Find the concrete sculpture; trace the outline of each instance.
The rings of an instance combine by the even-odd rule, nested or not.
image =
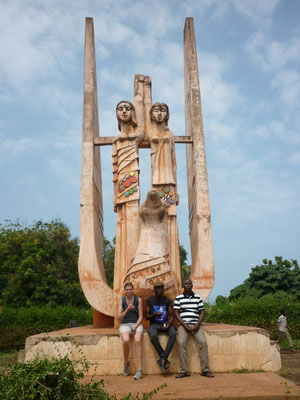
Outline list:
[[[161,200],[160,194],[157,190],[153,189],[148,192],[146,200],[142,206],[140,216],[140,232],[138,244],[135,256],[131,263],[123,283],[130,281],[134,283],[135,293],[145,299],[153,294],[153,286],[157,279],[165,283],[165,293],[172,298],[178,291],[178,287],[176,275],[172,270],[169,263],[168,217],[168,210],[166,205]]]
[[[135,108],[132,103],[126,100],[119,102],[116,108],[119,129],[121,132],[114,140],[112,147],[113,169],[114,197],[114,209],[117,213],[116,234],[115,259],[115,265],[118,265],[118,270],[114,275],[115,308],[118,303],[118,296],[124,285],[124,277],[127,271],[129,265],[134,256],[139,233],[139,201],[140,197],[139,178],[139,162],[138,147],[143,139],[144,134],[143,129],[138,128],[135,118]]]
[[[192,258],[191,274],[194,284],[194,289],[205,299],[211,291],[214,281],[214,273],[207,172],[195,38],[192,18],[187,18],[184,33],[185,96],[186,112],[186,136],[176,136],[168,129],[169,110],[165,103],[152,103],[151,77],[136,74],[134,82],[134,94],[132,103],[127,100],[119,102],[116,110],[120,134],[114,137],[99,137],[94,31],[92,18],[86,18],[84,82],[84,95],[81,196],[81,221],[79,269],[80,282],[87,299],[94,309],[94,327],[113,327],[116,303],[121,295],[124,282],[131,280],[141,296],[145,298],[156,279],[164,280],[169,296],[175,297],[181,284],[180,271],[179,243],[176,207],[179,201],[176,173],[175,143],[185,143],[187,148],[187,168],[191,254]],[[112,145],[114,197],[114,209],[117,214],[115,262],[114,271],[114,286],[111,290],[106,282],[102,258],[103,218],[100,153],[99,146]],[[152,186],[140,211],[139,162],[139,148],[151,148],[151,180]]]
[[[123,368],[122,345],[117,329],[95,329],[117,326],[115,319],[116,305],[126,281],[132,281],[136,291],[143,299],[152,293],[153,283],[158,279],[164,281],[167,294],[174,299],[180,287],[180,271],[179,248],[176,207],[179,201],[178,191],[184,197],[181,188],[177,186],[175,144],[186,143],[190,243],[192,260],[191,275],[194,285],[193,289],[205,300],[213,287],[214,275],[208,185],[196,48],[192,18],[187,18],[184,31],[184,64],[186,136],[176,136],[168,129],[169,109],[165,103],[152,103],[151,80],[149,76],[135,75],[133,101],[119,101],[116,111],[120,133],[112,137],[99,137],[94,31],[92,18],[86,18],[85,50],[81,188],[79,276],[83,290],[88,301],[94,309],[94,327],[80,327],[28,337],[26,341],[26,361],[40,355],[51,356],[67,355],[72,359],[82,358],[83,353],[88,361],[95,363],[95,373],[102,375],[120,374]],[[277,370],[281,367],[280,352],[276,343],[271,341],[267,332],[259,328],[205,323],[204,328],[209,349],[211,371],[227,372],[238,369],[261,369],[265,371]],[[114,199],[112,204],[117,214],[115,263],[113,290],[107,285],[102,257],[103,231],[103,214],[100,153],[99,146],[112,145]],[[139,148],[151,148],[151,187],[140,211]],[[145,333],[143,337],[143,373],[148,374],[158,374],[157,355],[150,342],[149,336]],[[188,341],[190,371],[196,373],[200,371],[199,361],[194,341]],[[179,371],[179,361],[175,345],[170,356],[171,364],[169,372]],[[136,357],[133,353],[130,358],[131,373],[137,368]],[[162,345],[166,345],[166,338],[163,334]]]

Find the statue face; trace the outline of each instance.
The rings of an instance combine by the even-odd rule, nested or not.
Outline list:
[[[129,122],[131,118],[131,109],[132,111],[131,105],[125,102],[123,102],[119,104],[116,112],[118,120],[124,122]]]
[[[164,106],[160,105],[153,107],[152,113],[153,119],[159,124],[166,120],[167,114],[168,114],[167,110]]]

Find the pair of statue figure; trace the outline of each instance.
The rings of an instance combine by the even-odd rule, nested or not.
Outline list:
[[[179,255],[179,245],[176,215],[176,207],[178,203],[175,148],[174,134],[168,129],[169,111],[168,106],[163,103],[154,103],[150,111],[151,124],[147,139],[151,148],[151,180],[152,188],[149,192],[140,212],[139,207],[140,192],[139,181],[139,146],[144,139],[144,130],[137,126],[134,105],[128,101],[120,101],[116,108],[116,112],[120,133],[115,139],[113,145],[113,154],[114,209],[117,214],[115,269],[118,268],[119,273],[115,274],[114,289],[122,288],[125,282],[132,281],[140,294],[145,297],[151,293],[156,280],[162,280],[169,294],[177,294],[177,290],[180,283],[180,264],[178,272]]]

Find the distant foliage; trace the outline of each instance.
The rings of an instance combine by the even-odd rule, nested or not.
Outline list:
[[[244,297],[258,297],[270,294],[274,294],[279,291],[283,291],[291,295],[296,295],[300,297],[300,269],[297,260],[283,260],[282,257],[275,257],[275,261],[264,259],[262,261],[262,265],[258,265],[252,269],[252,271],[247,279],[240,285],[231,290],[229,300],[233,300]]]
[[[89,307],[81,288],[78,273],[78,259],[79,249],[78,238],[71,238],[70,230],[61,220],[53,220],[48,223],[38,221],[30,226],[24,226],[19,221],[13,222],[9,221],[4,225],[0,224],[0,304],[16,307],[29,306],[41,306],[48,305],[52,307],[69,304],[79,307]],[[112,288],[113,282],[114,258],[114,245],[104,238],[103,243],[103,261],[108,283]]]
[[[16,307],[29,306],[39,306],[48,305],[53,306],[65,304],[70,304],[78,306],[88,306],[81,289],[78,277],[78,257],[79,247],[77,238],[72,238],[68,227],[58,220],[54,220],[48,223],[39,221],[30,226],[24,226],[18,222],[9,222],[5,225],[0,225],[0,297],[3,304]]]
[[[186,263],[188,254],[183,245],[179,244],[180,256],[181,273],[181,277],[182,283],[186,278],[187,280],[190,276],[191,267]]]
[[[294,295],[288,295],[286,292],[280,291],[275,294],[267,295],[259,297],[241,297],[234,301],[222,297],[213,305],[205,304],[205,322],[224,323],[228,324],[250,326],[259,327],[267,330],[270,334],[272,339],[276,339],[278,335],[276,322],[280,314],[280,309],[287,309],[287,318],[291,333],[293,338],[300,339],[300,302],[298,297]]]
[[[104,237],[103,242],[103,262],[107,281],[108,285],[112,288],[113,286],[114,270],[114,266],[115,246],[115,237],[112,242],[112,243]]]
[[[0,315],[0,350],[15,349],[23,348],[25,343],[25,339],[29,336],[43,332],[49,332],[70,327],[70,321],[77,320],[80,326],[92,325],[93,321],[93,311],[91,308],[87,309],[83,309],[70,306],[59,306],[54,308],[47,306],[42,307],[32,307],[28,308],[22,307],[18,308],[4,307]]]

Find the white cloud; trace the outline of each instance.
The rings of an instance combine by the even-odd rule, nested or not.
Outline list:
[[[289,41],[285,42],[274,41],[270,40],[266,33],[258,31],[251,36],[247,42],[246,47],[247,52],[254,64],[258,66],[263,72],[272,72],[281,70],[291,63],[300,64],[300,38],[296,37],[292,37]]]
[[[232,0],[232,3],[236,10],[252,22],[257,23],[266,27],[271,21],[272,14],[277,6],[281,0]]]
[[[277,73],[274,77],[271,82],[271,87],[279,90],[280,95],[282,103],[283,103],[289,107],[295,106],[299,107],[300,93],[300,75],[299,71],[295,70],[285,70]]]
[[[66,182],[71,185],[75,187],[80,187],[80,183],[79,176],[80,176],[79,169],[79,163],[78,165],[74,165],[74,163],[71,163],[70,160],[65,160],[64,158],[55,156],[51,156],[47,158],[47,163],[49,167],[49,174],[50,172]]]
[[[288,164],[290,164],[292,166],[299,166],[300,164],[300,152],[296,152],[292,154],[291,154],[288,159]]]
[[[246,47],[246,51],[255,66],[256,66],[265,74],[267,83],[269,82],[270,87],[276,91],[279,95],[284,112],[291,111],[294,107],[298,107],[300,99],[300,76],[299,72],[300,60],[300,38],[294,37],[287,41],[272,41],[263,32],[256,32],[248,41]]]
[[[294,146],[300,144],[300,136],[297,130],[292,129],[289,123],[282,120],[274,119],[270,119],[267,123],[255,126],[249,130],[249,135],[260,138],[265,140],[270,139],[275,143],[274,139],[278,139],[281,142],[285,144]]]

